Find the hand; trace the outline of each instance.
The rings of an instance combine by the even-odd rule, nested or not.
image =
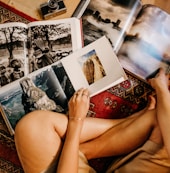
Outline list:
[[[75,93],[72,97],[69,102],[69,118],[75,119],[74,118],[78,120],[78,119],[82,119],[83,120],[86,116],[89,109],[90,98],[89,95],[89,91],[86,89],[80,88],[82,89],[80,89],[76,92]]]
[[[165,90],[163,89],[168,89],[169,85],[169,74],[167,75],[165,75],[165,72],[163,68],[160,68],[159,73],[153,78],[148,80],[148,81],[152,87],[156,90],[158,89],[158,90],[160,89]]]

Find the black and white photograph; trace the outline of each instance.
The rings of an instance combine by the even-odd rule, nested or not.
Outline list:
[[[145,5],[138,16],[130,31],[127,35],[124,42],[119,51],[118,54],[119,59],[124,68],[136,75],[140,78],[145,80],[152,76],[161,67],[166,70],[170,64],[170,39],[169,41],[170,33],[170,29],[169,25],[170,21],[169,15],[165,12],[161,11],[162,10],[151,5]],[[147,34],[151,32],[153,34]],[[160,23],[161,20],[161,25]]]
[[[28,34],[29,40],[29,72],[32,72],[36,70],[49,65],[69,55],[73,51],[72,46],[72,41],[71,26],[69,23],[47,24],[46,25],[42,24],[42,25],[38,23],[38,25],[31,26],[29,29],[29,36]]]
[[[19,79],[25,75],[26,71],[25,67],[26,59],[26,51],[25,51],[27,40],[27,28],[23,27],[24,26],[17,24],[19,25],[13,26],[8,24],[2,24],[0,27],[0,87],[4,86],[14,81]]]
[[[91,50],[91,51],[84,55],[79,58],[78,61],[87,80],[89,85],[90,85],[101,79],[105,76],[106,76],[106,74],[103,66],[100,60],[97,55],[95,50]]]
[[[141,7],[141,2],[138,0],[130,0],[126,1],[118,0],[91,0],[90,3],[84,13],[82,17],[84,40],[85,45],[86,45],[96,40],[104,35],[109,39],[113,47],[114,51],[118,50],[123,40],[125,33],[127,32],[134,21]]]
[[[82,47],[83,42],[82,40],[81,27],[81,23],[79,19],[75,18],[70,18],[66,19],[45,21],[36,21],[26,24],[19,22],[14,22],[1,24],[0,29],[0,87],[4,86],[18,80],[26,75],[39,69],[47,66],[69,55],[78,49]]]

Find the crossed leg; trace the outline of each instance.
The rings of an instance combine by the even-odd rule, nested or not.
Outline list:
[[[100,136],[92,140],[80,144],[80,150],[86,155],[87,159],[91,159],[96,158],[108,156],[116,156],[129,153],[130,152],[134,150],[140,146],[148,140],[148,139],[158,144],[162,144],[162,137],[158,123],[156,117],[156,113],[155,106],[156,102],[154,97],[150,96],[151,101],[149,106],[143,110],[139,111],[140,112],[135,113],[129,117],[124,119],[122,119],[115,125],[111,128],[106,131]]]
[[[35,173],[40,172],[48,167],[53,160],[59,156],[61,150],[65,135],[67,127],[68,119],[65,115],[47,111],[34,111],[21,119],[17,125],[15,131],[15,142],[19,158],[23,167],[25,172],[31,173]],[[105,131],[117,124],[118,120],[111,120],[92,118],[86,118],[84,122],[81,138],[81,143],[89,140],[95,138],[100,135]]]
[[[155,115],[155,109],[152,110],[144,110],[130,117],[124,119],[110,120],[106,119],[90,118],[85,119],[81,135],[81,140],[80,150],[86,155],[88,159],[106,156],[114,155],[118,155],[127,153],[135,149],[143,143],[144,143],[146,139],[151,138],[157,142],[161,142],[159,138],[156,137],[159,135],[154,135],[154,132],[157,126]],[[15,140],[16,146],[21,163],[26,173],[36,173],[46,169],[55,158],[59,157],[67,127],[68,120],[66,116],[61,114],[45,111],[36,111],[29,114],[20,120],[15,130]]]

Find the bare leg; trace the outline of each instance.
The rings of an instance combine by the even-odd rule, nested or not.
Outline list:
[[[157,123],[156,116],[156,112],[153,108],[153,110],[146,111],[142,116],[135,117],[122,122],[115,126],[110,129],[99,137],[95,139],[88,142],[82,143],[80,146],[80,150],[86,155],[87,159],[98,158],[102,157],[126,154],[132,151],[141,145],[147,140],[149,139],[157,143],[162,143],[162,139],[159,127]]]
[[[66,132],[68,119],[65,115],[59,114],[53,112],[43,111],[35,111],[24,117],[18,124],[15,131],[15,141],[19,157],[26,173],[36,173],[41,171],[47,168],[50,164],[54,158],[58,157],[62,147],[62,141],[64,138]],[[92,118],[86,118],[83,127],[81,137],[81,143],[97,138],[98,141],[94,140],[94,145],[95,145],[103,139],[106,139],[108,144],[110,140],[106,136],[113,136],[112,139],[116,139],[121,136],[124,137],[123,133],[128,134],[140,137],[139,135],[143,136],[140,139],[143,141],[148,136],[151,131],[153,127],[153,123],[155,118],[154,116],[148,116],[149,117],[153,117],[148,119],[146,116],[140,116],[144,118],[137,116],[146,112],[142,110],[141,112],[137,113],[130,117],[125,119],[112,120]],[[134,131],[135,126],[134,123],[142,129],[146,126],[146,130],[140,132],[139,134],[138,131]],[[93,143],[84,143],[89,148],[92,152],[94,149]],[[118,146],[116,141],[112,148],[118,149]],[[133,144],[131,149],[135,146],[138,144]],[[128,128],[132,126],[134,128]],[[105,131],[105,135],[102,135]],[[124,141],[122,140],[123,144],[124,146]],[[82,149],[83,144],[80,148]]]
[[[20,120],[15,130],[15,141],[19,157],[23,167],[26,173],[28,172],[35,173],[39,172],[43,170],[48,167],[54,158],[56,158],[59,156],[62,146],[64,137],[66,132],[68,120],[66,115],[45,111],[36,111],[27,115]],[[112,127],[125,120],[124,119],[120,120],[112,120],[93,118],[86,118],[83,126],[81,138],[81,142],[84,142],[90,140],[99,136],[106,131]]]

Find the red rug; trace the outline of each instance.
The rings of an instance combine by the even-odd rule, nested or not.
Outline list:
[[[128,73],[128,80],[116,86],[111,88],[92,98],[91,99],[90,109],[89,112],[89,116],[93,117],[104,118],[122,118],[127,116],[145,107],[147,103],[147,99],[148,95],[152,92],[151,88],[145,83],[137,79]],[[4,122],[0,115],[0,173],[22,173],[24,172],[22,168],[17,155],[13,137],[10,136],[8,132]],[[0,1],[0,23],[12,22],[15,21],[27,23],[36,19],[31,18],[23,13],[4,4]],[[110,163],[112,158],[101,158],[99,159],[90,160],[90,164],[96,169],[98,173],[104,173],[106,168]]]
[[[128,80],[99,94],[91,99],[90,114],[91,116],[101,118],[123,118],[128,116],[135,112],[136,112],[144,108],[148,103],[148,97],[153,91],[150,87],[150,86],[143,82],[137,79],[131,75],[127,73],[128,79]],[[102,158],[91,160],[89,162],[92,167],[99,173],[105,173],[106,170],[114,158],[113,157],[110,157],[106,158]]]

